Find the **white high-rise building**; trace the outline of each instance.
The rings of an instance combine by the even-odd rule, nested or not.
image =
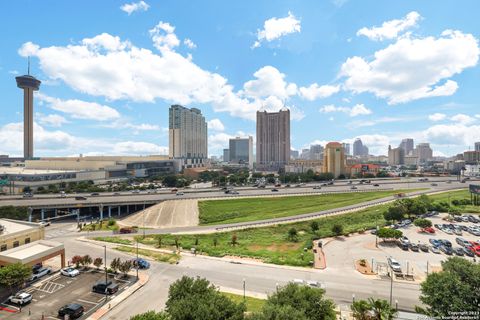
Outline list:
[[[169,110],[169,157],[172,159],[179,159],[183,168],[200,167],[204,165],[205,161],[208,157],[207,124],[204,117],[199,109],[195,108],[189,109],[179,105],[172,105]]]

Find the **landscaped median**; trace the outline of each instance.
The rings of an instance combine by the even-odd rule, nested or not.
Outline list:
[[[425,189],[410,189],[406,190],[394,190],[363,192],[326,194],[297,196],[246,198],[222,200],[212,200],[198,201],[200,225],[205,225],[226,224],[269,219],[286,217],[338,208],[383,198],[400,193],[414,192]]]

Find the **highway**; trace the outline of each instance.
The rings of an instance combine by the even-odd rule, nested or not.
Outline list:
[[[272,187],[263,188],[235,188],[240,193],[237,195],[226,194],[218,188],[199,189],[183,189],[184,195],[177,195],[173,192],[165,191],[149,194],[145,192],[139,193],[124,192],[118,195],[113,195],[113,193],[102,193],[98,196],[93,196],[83,195],[88,199],[84,200],[75,200],[75,197],[70,197],[62,198],[57,195],[36,195],[32,198],[28,198],[5,196],[0,197],[0,204],[4,206],[22,206],[36,208],[66,208],[71,207],[108,206],[135,204],[141,204],[145,203],[150,204],[166,200],[181,199],[197,199],[244,196],[279,195],[312,194],[330,192],[350,191],[351,185],[347,185],[347,181],[337,182],[331,186],[322,186],[321,189],[313,189],[313,186],[320,184],[308,184],[302,187],[278,188],[278,192],[271,192]],[[384,180],[377,182],[380,186],[375,188],[373,180],[371,184],[354,184],[358,191],[364,190],[389,189],[400,189],[423,188],[441,189],[450,188],[457,186],[466,186],[451,178],[449,179],[443,178],[430,178],[430,181],[424,182],[420,182],[415,179],[391,180]],[[432,182],[438,184],[438,186],[431,187]],[[451,181],[449,184],[445,181]]]

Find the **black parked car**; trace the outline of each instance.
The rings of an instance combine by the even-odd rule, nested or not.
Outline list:
[[[429,249],[428,245],[424,244],[420,244],[419,246],[420,250],[424,252],[428,252],[429,250]]]
[[[415,251],[413,252],[418,252],[419,250],[419,248],[417,244],[411,243],[410,246],[410,250]]]
[[[457,248],[453,248],[452,250],[455,255],[460,256],[464,256],[464,253],[463,248],[459,247],[455,247]]]
[[[444,245],[442,245],[441,247],[440,245],[440,250],[444,253],[448,255],[452,255],[453,252],[451,247],[448,247]]]
[[[114,283],[111,281],[106,281],[108,282],[103,281],[99,281],[92,287],[92,291],[95,292],[105,294],[106,291],[109,294],[113,294],[117,292],[119,288],[118,284]]]
[[[76,303],[72,303],[66,305],[59,309],[58,313],[59,317],[64,318],[66,314],[67,315],[68,315],[70,319],[74,319],[78,318],[82,316],[84,312],[84,307],[81,305]]]
[[[474,254],[470,248],[471,247],[462,247],[462,248],[464,255],[471,257],[474,257]]]

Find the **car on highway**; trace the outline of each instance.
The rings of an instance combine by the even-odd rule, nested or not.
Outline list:
[[[104,280],[101,280],[96,282],[94,286],[92,287],[92,291],[98,293],[105,294],[105,293],[109,294],[113,294],[117,292],[119,288],[119,285],[110,281],[105,282]]]
[[[83,306],[77,303],[71,303],[64,306],[58,310],[58,316],[63,319],[64,319],[66,315],[70,319],[74,319],[78,318],[82,316],[85,310]]]
[[[8,299],[9,302],[12,303],[22,306],[31,302],[32,300],[32,295],[29,293],[23,292],[19,292],[14,295],[10,296]]]
[[[436,183],[431,183],[431,186],[438,186],[438,184]]]
[[[314,185],[313,189],[321,189],[321,186],[319,185],[315,186]]]
[[[66,195],[65,191],[60,191],[60,193],[59,193],[61,198],[66,198],[67,197],[67,193]]]
[[[325,284],[322,283],[318,281],[312,280],[307,280],[306,283],[308,286],[316,288],[320,288],[325,289]]]
[[[27,192],[23,194],[23,198],[32,198],[33,197],[33,193]]]
[[[101,195],[97,192],[93,192],[92,194],[91,192],[91,196],[97,196]]]
[[[75,200],[87,200],[87,198],[83,196],[77,196],[76,195]]]
[[[34,272],[30,278],[30,281],[33,281],[38,279],[42,277],[51,273],[52,271],[53,270],[49,267],[41,267]]]
[[[372,185],[375,187],[379,187],[379,184],[376,183]]]
[[[402,272],[400,263],[393,258],[392,257],[388,257],[387,260],[388,264],[394,272],[398,272],[400,273]]]
[[[350,189],[354,190],[359,189],[355,186],[351,186]]]
[[[115,196],[120,196],[121,194],[122,193],[116,192],[112,194]]]
[[[65,268],[61,269],[60,273],[65,276],[72,277],[78,276],[80,273],[77,269],[70,267]]]
[[[141,190],[135,189],[130,192],[134,194],[138,194],[141,192],[139,191]]]
[[[132,264],[134,268],[137,268],[137,265],[139,269],[148,269],[150,267],[150,263],[144,259],[140,258],[137,258],[132,260]]]
[[[184,192],[176,192],[176,196],[183,196],[184,194]]]
[[[272,192],[278,192],[279,190],[275,188],[271,189]]]
[[[38,224],[41,226],[46,227],[51,225],[50,221],[42,221]]]

